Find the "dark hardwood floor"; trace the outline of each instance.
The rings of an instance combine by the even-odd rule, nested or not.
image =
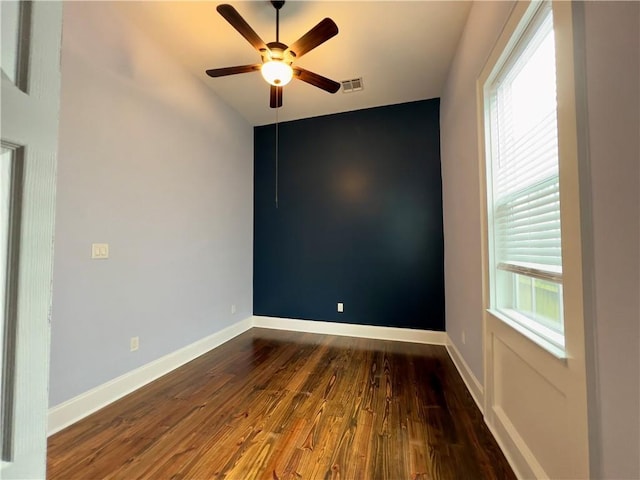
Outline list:
[[[253,329],[49,438],[48,445],[48,476],[49,480],[94,479],[319,479],[326,480],[371,479],[449,479],[462,480],[515,478],[458,374],[444,347],[261,329]]]

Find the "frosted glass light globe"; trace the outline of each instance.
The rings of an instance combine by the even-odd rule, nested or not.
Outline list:
[[[292,68],[284,62],[276,60],[266,62],[262,65],[261,70],[262,75],[267,82],[275,86],[283,86],[287,84],[291,81],[293,74]]]

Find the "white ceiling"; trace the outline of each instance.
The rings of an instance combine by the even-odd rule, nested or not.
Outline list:
[[[295,64],[336,81],[362,77],[364,88],[361,92],[330,94],[296,79],[284,88],[283,107],[278,110],[278,120],[283,121],[432,98],[441,96],[449,67],[468,14],[470,1],[290,1],[282,8],[280,16],[280,41],[290,45],[325,17],[331,17],[339,27],[339,34],[302,57]],[[181,1],[138,1],[115,4],[156,42],[198,76],[214,91],[253,125],[275,123],[275,110],[269,107],[269,87],[258,72],[248,73],[219,78],[210,78],[205,73],[205,69],[259,63],[261,57],[246,40],[217,13],[216,6],[225,2]],[[275,40],[275,10],[268,1],[234,1],[229,1],[266,43]]]

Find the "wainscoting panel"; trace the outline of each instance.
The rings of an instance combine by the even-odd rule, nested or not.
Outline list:
[[[567,470],[566,462],[558,453],[564,449],[564,441],[569,435],[567,420],[567,398],[565,392],[552,383],[549,378],[541,374],[532,364],[527,362],[510,347],[505,340],[494,336],[493,341],[494,356],[493,373],[495,389],[492,408],[500,422],[511,427],[514,432],[526,432],[527,446],[538,460],[561,478],[569,478],[572,472]]]

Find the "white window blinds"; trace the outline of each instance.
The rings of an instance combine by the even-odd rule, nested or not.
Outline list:
[[[493,206],[494,263],[497,268],[552,281],[560,282],[562,269],[559,197],[555,48],[550,5],[546,5],[529,28],[489,87],[489,99],[491,147],[491,171]]]

